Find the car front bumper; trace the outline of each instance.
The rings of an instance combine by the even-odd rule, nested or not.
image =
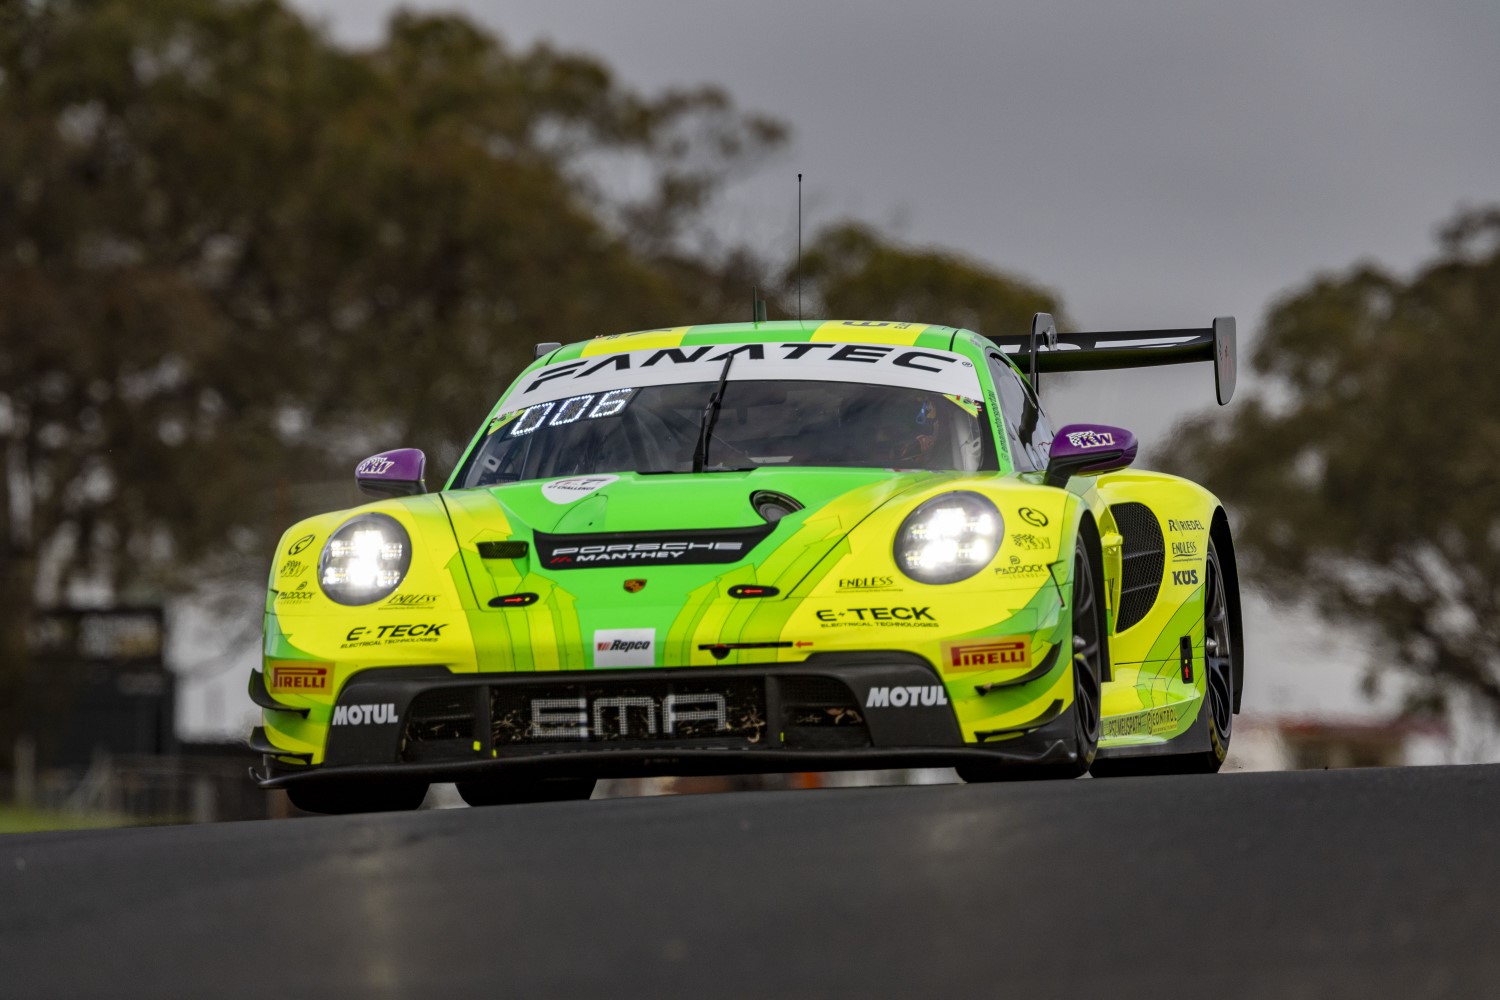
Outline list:
[[[985,743],[965,743],[942,679],[924,657],[902,651],[817,654],[800,663],[551,672],[455,674],[440,666],[379,668],[361,672],[343,685],[333,712],[322,762],[313,766],[308,755],[282,750],[262,728],[255,731],[249,745],[264,755],[262,768],[251,775],[264,788],[305,781],[405,779],[431,781],[483,780],[509,774],[537,777],[608,777],[954,766],[966,762],[1027,765],[1070,761],[1071,709],[1056,703],[1025,725],[988,734]]]

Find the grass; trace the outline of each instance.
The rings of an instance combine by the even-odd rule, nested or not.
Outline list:
[[[111,828],[132,825],[130,817],[106,813],[77,813],[37,809],[0,803],[0,834],[66,830]]]

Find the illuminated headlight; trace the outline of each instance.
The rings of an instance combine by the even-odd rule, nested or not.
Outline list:
[[[410,565],[411,549],[409,536],[399,523],[387,515],[370,513],[357,516],[338,528],[323,547],[318,566],[318,579],[323,592],[332,600],[343,605],[359,605],[371,603],[388,595],[400,585]]]
[[[897,534],[894,551],[897,564],[904,574],[917,581],[932,584],[953,583],[974,575],[992,560],[1003,538],[1003,521],[996,507],[980,494],[969,492],[951,492],[933,498],[921,504],[906,518]]]

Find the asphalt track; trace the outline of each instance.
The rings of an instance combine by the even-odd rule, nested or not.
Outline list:
[[[8,836],[0,840],[0,996],[452,997],[992,997],[1497,997],[1500,986],[1500,768],[1489,766],[723,794],[202,826]]]

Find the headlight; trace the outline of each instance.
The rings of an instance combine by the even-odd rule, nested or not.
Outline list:
[[[331,600],[344,605],[366,605],[387,596],[399,586],[410,566],[411,548],[409,536],[399,523],[387,515],[371,513],[357,516],[337,529],[323,547],[318,564],[318,580],[323,591]]]
[[[916,508],[903,522],[896,538],[894,553],[897,564],[904,574],[917,581],[932,584],[952,583],[974,575],[992,560],[1003,538],[1003,520],[997,508],[983,496],[972,492],[951,492],[929,499]]]

